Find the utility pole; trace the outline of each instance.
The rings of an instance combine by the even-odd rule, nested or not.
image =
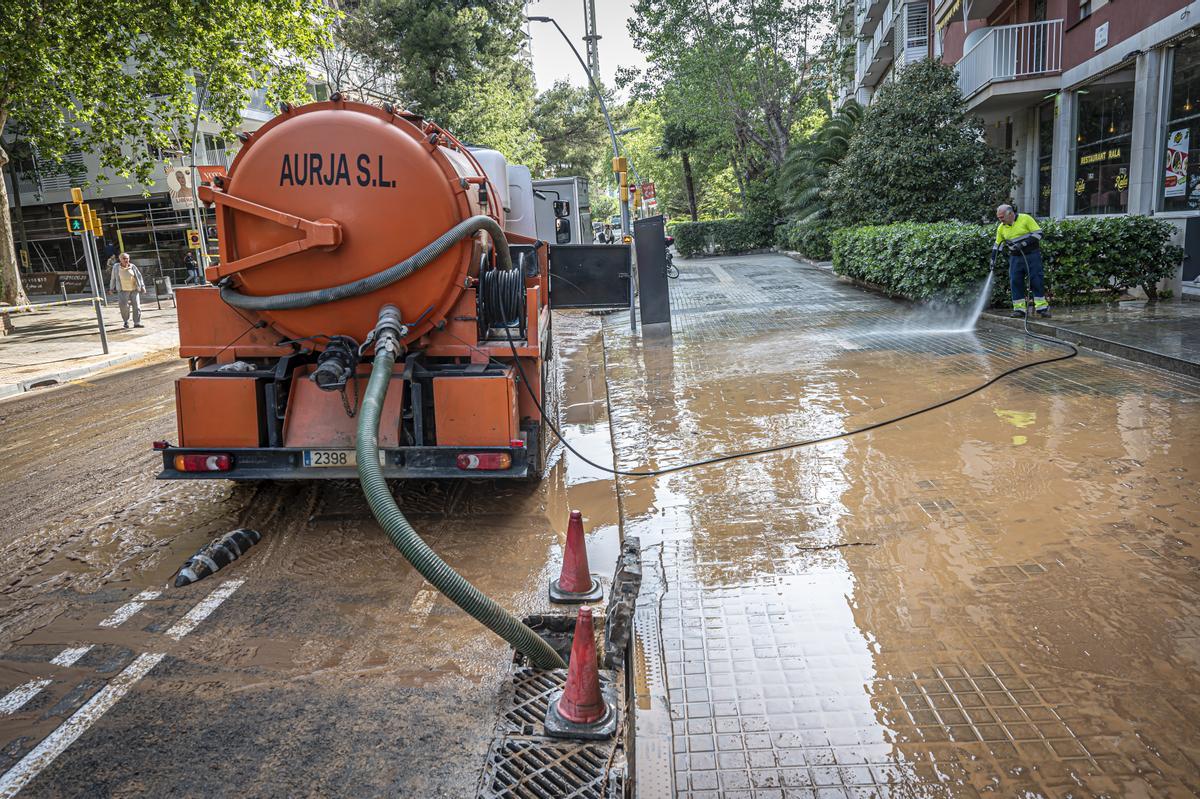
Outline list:
[[[584,18],[586,35],[583,37],[587,48],[588,68],[597,84],[601,81],[598,47],[598,41],[601,37],[597,34],[597,29],[595,5],[595,0],[584,0]]]

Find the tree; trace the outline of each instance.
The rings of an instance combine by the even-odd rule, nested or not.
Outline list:
[[[852,137],[863,117],[863,108],[852,100],[810,136],[792,146],[780,171],[780,190],[784,210],[800,222],[824,218],[828,213],[824,192],[831,170],[845,158]]]
[[[36,152],[40,162],[60,162],[72,151],[95,151],[105,169],[151,184],[155,150],[172,148],[174,141],[190,141],[197,94],[196,75],[207,83],[206,113],[231,133],[239,123],[251,90],[266,87],[272,99],[300,98],[306,86],[304,60],[311,57],[323,34],[328,6],[320,0],[211,0],[201,3],[156,3],[137,0],[108,0],[102,3],[80,3],[75,0],[4,0],[0,21],[0,135],[8,127]],[[0,299],[7,302],[24,302],[14,250],[7,191],[0,180]],[[0,147],[0,171],[7,162],[7,154]]]
[[[388,77],[394,93],[404,107],[444,126],[466,143],[497,149],[513,162],[539,169],[544,159],[540,143],[532,136],[530,123],[535,93],[532,71],[518,56],[525,37],[522,27],[524,3],[520,0],[367,0],[358,12],[366,23],[347,28],[347,45],[360,53]]]
[[[700,137],[698,131],[685,123],[670,122],[664,127],[660,152],[661,156],[665,158],[679,155],[683,173],[684,188],[687,200],[688,212],[693,222],[698,220],[698,208],[689,151],[699,145]]]
[[[575,87],[565,80],[561,80],[537,97],[532,114],[531,124],[542,145],[545,157],[543,176],[588,176],[608,172],[610,168],[611,147],[608,132],[599,107],[590,87]]]
[[[715,121],[726,130],[732,145],[732,159],[746,180],[754,180],[771,167],[779,167],[788,151],[795,124],[812,109],[812,91],[820,87],[815,79],[824,72],[816,67],[824,56],[820,34],[828,24],[834,4],[829,0],[709,0],[701,5],[688,0],[637,0],[628,26],[636,46],[646,53],[651,66],[643,85],[652,90],[670,87],[673,101],[668,110],[670,118]]]
[[[945,220],[980,221],[988,217],[996,205],[1008,199],[1014,186],[1012,154],[992,147],[985,140],[982,120],[968,117],[954,67],[927,59],[902,68],[895,82],[884,86],[876,96],[876,102],[867,108],[862,121],[852,137],[845,157],[831,170],[826,193],[830,214],[839,225],[884,224],[900,221],[931,222]]]

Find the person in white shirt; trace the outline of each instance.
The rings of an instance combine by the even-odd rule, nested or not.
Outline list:
[[[139,268],[131,262],[128,253],[122,252],[117,262],[113,266],[110,278],[110,290],[117,292],[120,311],[125,328],[130,328],[129,319],[132,311],[133,325],[136,329],[144,327],[141,323],[140,294],[145,291],[145,284]]]

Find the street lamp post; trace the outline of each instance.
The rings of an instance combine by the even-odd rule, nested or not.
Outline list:
[[[208,263],[208,249],[203,217],[198,196],[196,161],[196,150],[198,146],[199,122],[208,89],[208,80],[206,75],[198,97],[197,108],[194,120],[189,172],[192,201],[191,216],[200,239],[200,250],[199,267],[201,284],[207,283],[206,270]]]
[[[553,24],[568,45],[588,77],[590,85],[599,103],[610,136],[614,159],[620,156],[617,134],[613,128],[603,95],[599,88],[595,77],[568,36],[564,32],[555,19],[545,16],[527,16],[527,21]],[[630,217],[628,199],[620,203],[622,233],[623,237],[631,235]]]

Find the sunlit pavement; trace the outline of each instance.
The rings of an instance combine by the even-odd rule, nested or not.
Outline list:
[[[1200,461],[1200,382],[1086,352],[1077,359],[1027,370],[952,406],[853,438],[645,479],[620,479],[624,534],[641,536],[647,575],[637,626],[638,784],[641,797],[671,787],[679,797],[1167,796],[1192,795],[1200,788],[1198,566],[1195,549],[1200,501],[1194,469]],[[680,262],[682,277],[673,283],[674,336],[632,339],[620,314],[605,321],[605,355],[615,448],[622,468],[657,467],[860,427],[945,398],[1011,366],[1062,352],[1006,329],[983,328],[977,333],[922,333],[922,329],[954,329],[960,322],[879,298],[780,255]]]

